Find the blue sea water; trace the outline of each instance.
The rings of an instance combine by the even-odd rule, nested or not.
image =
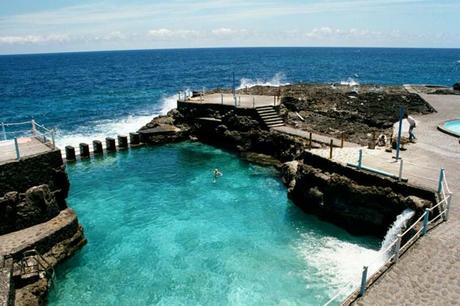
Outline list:
[[[237,85],[244,87],[259,84],[279,85],[284,83],[307,82],[338,82],[352,79],[361,83],[401,84],[406,83],[432,83],[450,85],[460,81],[460,49],[395,49],[373,48],[240,48],[226,49],[213,49],[149,50],[0,56],[0,121],[13,122],[28,120],[33,117],[45,126],[58,128],[60,135],[58,142],[61,146],[67,144],[78,145],[80,141],[134,131],[154,114],[165,112],[175,105],[175,95],[179,90],[224,87],[232,87],[232,71],[237,79]]]
[[[363,263],[379,259],[379,240],[366,237],[354,237],[343,230],[304,213],[287,199],[286,190],[273,169],[250,164],[225,151],[197,143],[183,143],[158,147],[135,149],[97,160],[67,166],[72,184],[68,202],[76,211],[84,228],[89,244],[57,269],[57,280],[50,294],[50,305],[304,305],[321,305],[350,279],[358,281]],[[224,175],[214,182],[211,170],[219,166]]]
[[[282,304],[319,305],[350,280],[358,280],[363,263],[380,262],[379,242],[369,238],[356,238],[335,227],[302,213],[286,199],[286,190],[271,169],[256,166],[240,161],[233,155],[204,145],[184,143],[160,147],[126,151],[115,156],[67,166],[71,181],[70,206],[75,208],[86,231],[89,243],[82,251],[58,268],[58,281],[50,296],[50,305],[125,305],[232,304],[237,305]],[[356,81],[360,83],[400,84],[405,83],[433,83],[447,85],[460,81],[460,49],[288,48],[243,48],[227,49],[156,50],[0,56],[0,122],[19,122],[33,118],[44,125],[58,128],[58,145],[62,146],[134,131],[158,114],[166,112],[174,106],[178,90],[223,87],[231,87],[233,71],[241,88],[258,84],[277,85],[300,82],[325,82]],[[225,175],[213,184],[210,176],[210,169],[222,167]]]

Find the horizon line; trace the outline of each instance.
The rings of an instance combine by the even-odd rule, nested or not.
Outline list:
[[[0,56],[10,56],[33,55],[46,55],[61,54],[84,53],[111,52],[141,51],[156,51],[179,50],[201,50],[224,49],[270,49],[268,48],[277,49],[287,49],[291,48],[308,49],[336,49],[343,48],[354,49],[352,48],[361,49],[413,49],[450,50],[460,50],[460,47],[394,47],[372,46],[220,46],[222,47],[215,46],[213,47],[188,47],[154,48],[114,49],[92,50],[59,51],[22,53],[0,53]]]

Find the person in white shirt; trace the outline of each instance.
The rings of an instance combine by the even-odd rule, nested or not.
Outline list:
[[[408,122],[410,127],[409,128],[409,141],[413,142],[416,138],[414,133],[413,131],[416,126],[416,122],[414,118],[406,113],[404,116],[404,117]]]

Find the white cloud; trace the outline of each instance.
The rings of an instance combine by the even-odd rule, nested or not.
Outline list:
[[[34,35],[12,36],[0,36],[0,44],[34,44],[39,43],[56,42],[60,43],[64,42],[69,41],[69,36],[64,34],[65,35],[59,34],[51,34],[49,35]]]
[[[306,38],[320,39],[325,38],[340,38],[349,37],[347,38],[355,37],[355,38],[371,36],[375,37],[376,36],[381,36],[383,33],[375,31],[370,31],[366,29],[358,29],[354,28],[348,29],[333,28],[325,26],[315,28],[310,31],[305,33]]]
[[[192,37],[196,37],[200,35],[199,31],[193,30],[172,30],[165,28],[161,28],[159,29],[153,29],[149,31],[148,30],[147,36],[154,39],[159,40],[169,40],[181,38],[183,39]]]

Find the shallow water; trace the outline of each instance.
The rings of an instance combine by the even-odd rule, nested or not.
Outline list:
[[[57,268],[57,283],[50,293],[50,305],[274,305],[321,305],[351,278],[358,281],[363,262],[377,258],[380,241],[372,238],[354,237],[340,229],[303,213],[287,199],[286,190],[273,169],[254,165],[240,160],[234,155],[212,147],[196,143],[182,143],[151,148],[140,148],[95,161],[78,163],[67,167],[71,182],[69,205],[75,209],[84,228],[88,243],[79,253]],[[224,175],[214,183],[211,170],[220,167]]]
[[[445,128],[455,133],[460,134],[460,119],[456,120],[454,120],[446,122],[444,125]]]

